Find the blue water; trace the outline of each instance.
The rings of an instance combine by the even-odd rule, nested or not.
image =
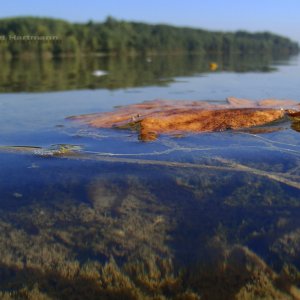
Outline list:
[[[181,137],[163,135],[153,142],[140,142],[135,131],[107,129],[92,129],[67,119],[68,116],[113,110],[115,106],[131,104],[154,99],[191,100],[224,102],[228,95],[256,100],[267,98],[300,100],[299,83],[300,61],[298,56],[288,60],[272,61],[272,72],[221,70],[215,72],[199,71],[187,76],[179,72],[165,86],[157,86],[153,81],[149,85],[113,88],[101,86],[95,89],[77,89],[62,91],[20,91],[0,93],[0,146],[28,146],[29,151],[12,148],[0,150],[0,247],[2,254],[0,260],[0,291],[19,293],[24,286],[30,294],[35,288],[52,299],[62,299],[65,295],[62,290],[70,288],[70,299],[76,298],[76,282],[82,280],[81,273],[87,264],[106,264],[113,258],[120,267],[127,263],[146,263],[152,258],[172,261],[173,277],[182,268],[193,274],[195,267],[201,284],[191,275],[181,282],[180,289],[186,289],[207,299],[214,299],[215,277],[228,278],[228,284],[221,280],[216,286],[226,291],[222,299],[228,299],[247,284],[255,288],[255,270],[268,274],[262,265],[266,265],[278,278],[294,288],[299,288],[300,254],[300,134],[292,129],[289,119],[263,127],[266,133],[245,130],[186,135]],[[41,151],[60,144],[76,145],[80,147],[76,154],[59,156],[39,155],[30,147],[41,147]],[[264,275],[274,286],[273,292],[263,285],[266,295],[291,295],[287,288],[273,282],[274,276]],[[155,294],[170,295],[163,289],[152,293],[135,280],[136,273],[125,272],[137,287],[151,297]],[[247,278],[242,277],[248,264],[255,265]],[[97,287],[102,286],[97,275],[90,280]],[[95,297],[110,297],[95,288]],[[66,276],[65,269],[75,269],[74,274]],[[52,274],[56,274],[57,284],[53,284]],[[161,282],[163,276],[161,272],[156,281]],[[152,277],[148,268],[143,274]],[[40,271],[46,276],[36,276]],[[238,279],[233,282],[230,275]]]

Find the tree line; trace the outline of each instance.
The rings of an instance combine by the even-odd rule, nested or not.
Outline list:
[[[134,55],[141,54],[145,55],[179,53],[201,53],[205,54],[214,53],[230,54],[235,53],[256,53],[279,52],[289,54],[299,52],[299,45],[288,38],[267,32],[251,33],[245,31],[229,32],[220,32],[184,27],[177,27],[163,24],[153,25],[137,22],[122,21],[109,17],[102,24],[91,21],[84,23],[71,23],[61,20],[48,18],[26,17],[0,19],[0,55],[14,57],[30,54],[57,56],[72,56],[81,54],[126,55]]]

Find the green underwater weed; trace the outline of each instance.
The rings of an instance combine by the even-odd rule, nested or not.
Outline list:
[[[164,202],[159,198],[150,184],[135,176],[118,177],[113,183],[102,175],[93,179],[86,187],[88,202],[75,201],[70,193],[55,194],[61,200],[48,204],[42,201],[34,201],[29,205],[2,214],[0,221],[0,285],[0,299],[162,299],[189,300],[210,299],[297,299],[299,292],[299,271],[296,258],[299,251],[297,244],[299,233],[294,227],[299,225],[297,219],[280,211],[276,214],[277,222],[266,222],[255,227],[256,220],[249,218],[237,218],[237,206],[227,202],[234,190],[225,197],[218,197],[219,189],[209,189],[209,198],[204,193],[197,192],[201,186],[210,187],[216,183],[217,175],[192,172],[189,176],[179,173],[170,173],[169,178],[174,185],[172,193],[167,189],[162,192]],[[258,237],[273,236],[273,240],[268,240],[270,253],[276,253],[280,260],[290,262],[276,269],[265,259],[253,252],[246,244]],[[239,205],[253,214],[252,201],[245,193],[244,200]],[[273,208],[272,204],[260,208],[269,211]],[[216,196],[213,205],[209,200],[210,196]],[[177,194],[181,201],[175,203]],[[280,187],[276,184],[275,192]]]

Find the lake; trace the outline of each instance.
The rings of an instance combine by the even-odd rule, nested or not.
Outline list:
[[[286,119],[256,128],[220,132],[179,135],[162,135],[153,142],[140,141],[135,131],[91,128],[66,118],[73,115],[111,111],[116,107],[156,99],[206,101],[224,104],[227,97],[232,96],[257,100],[267,98],[299,100],[300,56],[274,56],[162,56],[148,57],[85,57],[74,59],[1,61],[0,80],[0,296],[4,299],[300,299],[300,124]],[[217,63],[217,69],[209,68],[212,62]]]

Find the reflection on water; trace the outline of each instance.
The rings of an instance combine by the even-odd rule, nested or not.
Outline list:
[[[79,89],[86,89],[105,88],[112,89],[156,85],[165,85],[173,81],[174,77],[187,76],[204,73],[212,71],[210,67],[212,63],[217,65],[217,72],[225,71],[246,72],[250,71],[263,72],[267,72],[276,70],[270,65],[279,62],[286,61],[289,57],[275,57],[266,55],[262,56],[249,55],[247,56],[229,56],[206,57],[197,55],[191,56],[165,56],[154,56],[151,59],[143,57],[127,57],[77,58],[72,58],[57,60],[49,60],[45,59],[1,61],[0,84],[0,92],[11,92],[28,91],[32,92],[41,91],[53,91]]]
[[[259,298],[292,299],[299,297],[300,274],[299,270],[300,244],[299,217],[300,163],[299,159],[300,143],[295,138],[298,133],[289,130],[283,137],[279,131],[260,135],[246,132],[198,135],[180,139],[163,137],[156,145],[162,151],[150,150],[142,153],[120,154],[121,145],[127,143],[126,138],[109,154],[76,148],[63,146],[64,150],[53,156],[43,155],[34,148],[2,148],[2,166],[0,172],[0,232],[1,266],[0,271],[2,295],[21,298],[70,299],[174,299],[255,299]],[[98,144],[98,138],[87,136]]]

